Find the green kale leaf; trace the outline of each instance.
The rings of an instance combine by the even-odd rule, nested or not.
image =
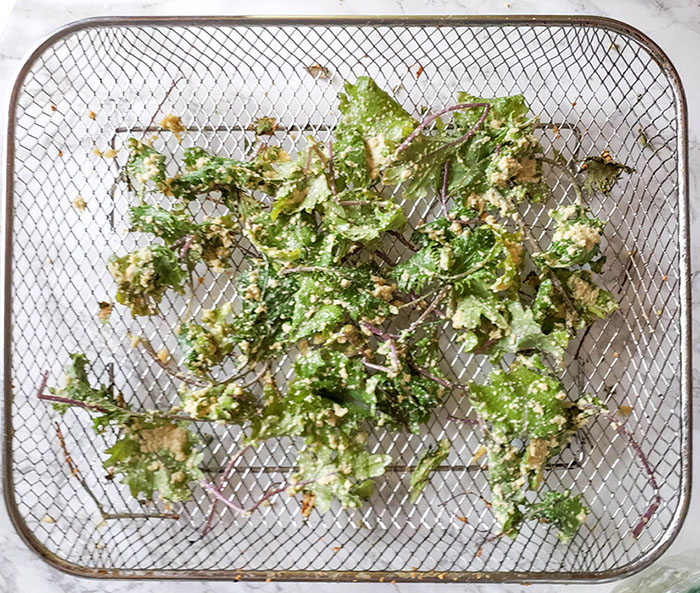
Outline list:
[[[415,503],[422,491],[429,482],[431,473],[436,470],[447,457],[449,453],[450,445],[448,439],[442,439],[438,445],[428,448],[420,457],[416,467],[411,474],[410,481],[410,501]]]

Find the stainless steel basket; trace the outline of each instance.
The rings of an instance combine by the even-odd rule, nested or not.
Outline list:
[[[5,395],[4,488],[10,514],[23,539],[54,566],[81,576],[160,578],[473,581],[607,579],[638,570],[656,558],[673,540],[684,518],[690,486],[689,334],[686,109],[679,77],[663,52],[640,32],[616,21],[591,17],[285,18],[177,18],[95,18],[68,25],[38,46],[21,69],[11,97],[8,125],[5,268]],[[456,89],[487,96],[522,93],[546,124],[539,132],[547,152],[558,150],[566,159],[607,150],[636,170],[607,197],[590,205],[607,223],[605,251],[610,263],[602,281],[619,299],[620,311],[594,326],[570,352],[565,379],[572,389],[595,393],[614,410],[625,404],[633,410],[625,422],[648,455],[660,487],[661,506],[637,540],[629,533],[654,495],[623,437],[599,420],[553,465],[547,484],[581,491],[592,513],[570,545],[558,544],[553,529],[528,524],[517,539],[484,540],[494,521],[479,495],[489,496],[484,472],[472,459],[480,438],[447,420],[447,413],[468,414],[467,403],[453,394],[422,435],[375,434],[374,444],[393,455],[394,464],[364,508],[351,512],[337,508],[302,520],[298,500],[282,497],[247,518],[220,511],[212,531],[202,539],[197,530],[210,501],[200,489],[173,520],[162,505],[139,506],[118,482],[105,479],[101,452],[113,435],[95,439],[87,415],[72,409],[63,417],[36,400],[37,385],[45,369],[55,384],[70,352],[85,351],[92,360],[95,379],[114,383],[126,397],[147,406],[164,406],[178,398],[168,376],[129,347],[126,331],[141,331],[158,344],[163,326],[139,325],[120,307],[105,328],[97,321],[97,302],[109,300],[114,291],[103,261],[112,253],[134,248],[136,242],[124,233],[129,194],[118,175],[126,150],[113,159],[98,157],[92,149],[121,148],[129,136],[156,135],[157,146],[173,156],[193,143],[227,155],[241,155],[252,134],[246,130],[253,119],[270,114],[281,123],[275,139],[291,151],[308,132],[325,141],[337,120],[335,100],[342,81],[368,73],[412,110],[450,105]],[[291,442],[279,440],[240,460],[231,489],[244,505],[291,469]],[[416,506],[407,502],[407,474],[424,444],[448,435],[453,451]],[[213,476],[240,439],[238,430],[213,427],[207,469]],[[479,363],[448,342],[444,354],[464,378],[483,373]],[[179,114],[190,130],[181,144],[152,124],[168,112]],[[230,283],[207,284],[198,307],[235,296]],[[413,224],[437,208],[427,201],[405,204]],[[58,420],[77,473],[71,474],[53,424]],[[567,180],[548,171],[556,193],[549,207],[566,194]],[[328,69],[328,77],[314,78],[306,69],[316,63]],[[71,203],[79,194],[88,202],[82,214]],[[544,209],[527,212],[533,226]],[[169,304],[171,313],[184,305],[175,298]],[[386,245],[396,257],[401,245]]]

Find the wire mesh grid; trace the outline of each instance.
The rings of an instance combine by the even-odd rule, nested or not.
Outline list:
[[[9,507],[25,539],[56,564],[79,574],[114,576],[336,579],[418,579],[431,580],[600,578],[643,565],[670,542],[681,521],[688,494],[688,439],[684,205],[682,93],[663,59],[622,26],[579,19],[538,21],[516,21],[287,21],[110,21],[86,23],[57,35],[28,63],[13,96],[9,168],[12,278],[8,287],[12,332],[6,323],[6,439],[5,474]],[[571,348],[564,380],[571,390],[595,393],[614,410],[625,404],[633,410],[625,422],[644,448],[661,486],[661,507],[637,540],[629,534],[654,494],[622,436],[598,420],[553,464],[545,486],[581,492],[592,513],[570,545],[558,544],[555,530],[527,524],[516,539],[485,540],[495,530],[484,469],[474,459],[479,435],[448,421],[448,414],[467,415],[468,402],[452,393],[420,435],[373,433],[373,450],[388,452],[394,461],[364,508],[350,511],[337,508],[302,519],[298,500],[282,496],[249,517],[219,509],[212,531],[203,539],[198,532],[210,504],[205,492],[196,488],[194,501],[176,509],[181,518],[122,518],[123,514],[153,515],[169,511],[162,503],[142,506],[102,469],[104,447],[115,436],[94,437],[87,415],[71,410],[63,417],[36,400],[37,383],[46,369],[55,384],[70,353],[82,350],[92,361],[93,379],[114,384],[131,402],[164,408],[178,400],[172,378],[129,346],[127,332],[139,333],[178,354],[168,330],[159,322],[137,322],[120,307],[105,327],[97,319],[98,301],[111,301],[115,290],[104,260],[142,243],[126,233],[128,205],[134,200],[118,174],[126,159],[125,139],[149,136],[166,155],[177,158],[186,146],[199,145],[221,155],[241,157],[255,137],[248,127],[259,116],[275,116],[280,126],[271,141],[293,152],[309,133],[326,141],[337,121],[336,98],[344,80],[369,74],[413,113],[453,104],[456,89],[482,96],[522,93],[545,123],[538,132],[546,153],[570,159],[606,149],[636,170],[605,197],[589,204],[607,224],[603,247],[609,263],[602,283],[617,296],[621,310],[595,325]],[[291,471],[296,443],[282,438],[241,457],[228,492],[246,507]],[[446,436],[452,442],[451,454],[416,505],[408,503],[407,476],[424,446]],[[213,478],[241,441],[240,430],[217,426],[199,429],[211,436],[205,469]],[[464,380],[484,375],[483,362],[444,341],[444,368]],[[204,281],[196,296],[199,309],[236,298],[232,284],[202,272]],[[552,201],[524,213],[539,234],[548,208],[572,199],[567,180],[551,169]],[[189,130],[181,143],[152,123],[167,113],[179,114]],[[412,225],[437,213],[436,205],[427,200],[404,204]],[[84,485],[68,469],[53,424],[57,420]],[[164,307],[171,319],[186,306],[176,295]],[[328,69],[328,78],[313,77],[307,69],[315,63]],[[385,245],[390,258],[403,255],[399,243]],[[119,151],[113,160],[94,153],[111,147]],[[81,213],[71,203],[80,194],[88,207]],[[211,205],[192,206],[211,214]],[[234,270],[244,265],[237,253]]]

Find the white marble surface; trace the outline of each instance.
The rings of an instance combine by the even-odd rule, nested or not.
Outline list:
[[[41,38],[64,23],[89,16],[103,15],[254,14],[367,14],[371,9],[378,14],[470,14],[491,13],[530,14],[539,13],[598,14],[626,21],[650,35],[667,53],[680,71],[689,101],[691,228],[700,225],[697,194],[700,172],[700,75],[697,69],[697,55],[700,48],[700,3],[688,0],[616,0],[605,2],[592,0],[514,0],[510,2],[473,0],[376,0],[370,5],[360,0],[320,0],[303,2],[283,2],[279,0],[220,2],[205,0],[130,0],[122,2],[94,2],[84,0],[17,0],[11,12],[7,10],[11,0],[0,0],[0,87],[4,99],[0,122],[4,130],[6,92],[23,55]],[[102,582],[79,579],[61,573],[50,567],[24,545],[14,531],[4,508],[0,504],[0,593],[41,591],[48,593],[71,591],[76,593],[133,591],[143,593],[187,592],[192,593],[257,590],[290,593],[310,590],[331,592],[395,590],[413,592],[434,590],[434,585],[398,585],[266,583],[145,582],[129,583],[116,581]],[[525,587],[518,585],[442,585],[448,591],[510,592],[547,593],[556,591],[601,593],[612,590],[615,584],[594,585],[536,585]],[[667,554],[672,554],[700,546],[700,491],[696,486],[686,524]],[[700,335],[700,233],[692,236],[694,335]],[[700,367],[696,361],[694,407],[695,425],[694,440],[696,448],[700,447]],[[700,476],[700,451],[695,451],[694,473]],[[700,362],[700,343],[696,339],[694,357]]]

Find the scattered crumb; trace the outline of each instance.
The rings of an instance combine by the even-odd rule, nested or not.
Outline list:
[[[63,157],[63,151],[59,149],[58,152],[58,158]]]
[[[257,119],[253,121],[249,127],[249,129],[254,131],[256,135],[273,135],[277,130],[278,124],[275,118],[265,116]]]
[[[98,302],[99,308],[98,315],[98,319],[104,323],[108,322],[113,311],[114,304],[111,302]]]
[[[41,522],[48,524],[54,524],[56,523],[55,519],[48,514],[44,514],[41,519]]]
[[[51,104],[50,107],[50,109],[52,112],[56,112],[57,111],[57,107],[55,105]]]
[[[95,546],[95,547],[97,550],[101,550],[104,549],[104,545],[100,543],[96,543]]]
[[[630,406],[626,405],[621,405],[618,409],[618,414],[621,416],[628,416],[632,413],[632,409]]]
[[[441,573],[437,575],[437,578],[440,580],[444,580],[445,576],[444,573]]]
[[[486,452],[486,448],[484,445],[480,445],[477,449],[472,458],[471,463],[476,463]]]
[[[380,577],[379,577],[378,581],[380,582],[384,582],[385,578],[386,577],[382,576]]]
[[[302,517],[307,518],[310,514],[314,507],[315,503],[315,497],[313,493],[307,490],[304,494],[301,505],[301,513]]]
[[[416,73],[416,78],[418,79],[423,74],[424,70],[423,66],[419,65],[417,70]]]
[[[315,78],[328,79],[330,76],[330,72],[327,68],[320,65],[316,63],[309,66],[304,69]]]
[[[156,355],[159,360],[164,364],[167,362],[170,357],[170,353],[169,352],[166,348],[162,348],[162,349],[158,351]]]
[[[663,274],[661,278],[662,280],[663,281],[667,281],[668,277],[669,276],[665,274],[664,275]]]
[[[96,525],[96,528],[102,528],[107,526],[107,522],[105,519],[101,519]]]
[[[265,579],[265,582],[269,583],[270,582],[273,580],[269,577]]]
[[[342,549],[342,546],[336,546],[332,547],[333,552],[336,553]]]
[[[572,107],[575,107],[577,103],[576,101],[573,101],[571,104]]]
[[[175,136],[179,143],[182,141],[182,134],[187,130],[182,123],[180,117],[172,114],[167,114],[161,121],[159,125],[163,128],[168,130],[172,132]]]
[[[481,548],[480,546],[475,554],[476,559],[477,558],[480,558],[483,552],[482,546]]]
[[[51,265],[55,262],[54,261],[51,257],[47,257],[46,262],[47,263]]]
[[[608,48],[609,50],[613,50],[619,52],[619,48],[618,44],[613,41],[611,41]]]
[[[663,309],[658,309],[656,312],[657,316],[661,316],[663,312]]]
[[[94,120],[96,119],[96,114],[94,111],[90,110],[87,115],[89,119]]]
[[[102,152],[96,145],[93,149],[93,153],[97,156],[104,158],[115,158],[119,152],[113,148],[109,148]]]
[[[205,278],[203,277],[198,277],[197,281],[199,285],[203,284],[205,282]]]
[[[466,524],[468,521],[466,517],[464,516],[456,515],[456,519]]]
[[[72,203],[75,208],[81,212],[86,210],[87,205],[85,200],[82,196],[78,195],[73,201]]]
[[[613,354],[614,359],[619,357],[619,353],[617,351],[613,352]]]
[[[234,578],[236,581],[240,581],[241,580],[241,576],[240,574],[236,574]]]

